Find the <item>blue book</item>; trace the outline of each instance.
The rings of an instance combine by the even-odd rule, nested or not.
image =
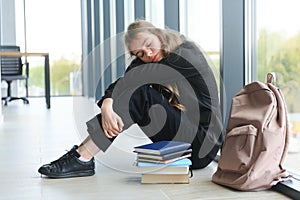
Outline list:
[[[137,166],[140,167],[152,167],[169,166],[190,166],[192,164],[191,160],[187,158],[182,158],[184,159],[176,160],[176,161],[165,164],[158,163],[142,162],[137,162]]]
[[[134,148],[134,152],[139,153],[151,154],[158,155],[163,155],[171,153],[188,149],[191,147],[191,144],[189,143],[177,141],[158,141],[160,142],[156,142],[148,144],[135,147]]]

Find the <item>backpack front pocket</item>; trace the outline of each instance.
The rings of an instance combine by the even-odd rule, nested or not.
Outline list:
[[[229,132],[227,133],[224,144],[222,149],[221,156],[219,162],[219,168],[229,171],[242,173],[250,167],[253,156],[254,149],[257,133],[257,128],[252,125],[246,125],[239,127],[234,128]]]

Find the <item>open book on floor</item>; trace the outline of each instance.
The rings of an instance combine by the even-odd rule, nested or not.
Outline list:
[[[300,199],[300,176],[295,173],[289,171],[289,173],[293,176],[288,180],[277,183],[274,187],[273,185],[272,189],[286,195],[287,196],[293,199]]]

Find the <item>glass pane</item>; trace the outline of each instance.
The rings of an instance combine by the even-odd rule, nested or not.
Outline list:
[[[21,46],[21,51],[34,52],[48,52],[50,60],[51,95],[55,96],[64,95],[81,95],[81,23],[80,0],[45,0],[41,1],[31,0],[16,0],[16,35],[17,45]],[[28,57],[27,60],[29,63],[30,68],[29,75],[29,96],[43,96],[45,92],[44,89],[44,57]],[[26,23],[24,20],[24,1],[25,3],[25,8]]]
[[[187,30],[181,30],[182,33],[187,35],[187,37],[199,44],[209,57],[209,58],[213,63],[215,67],[214,71],[218,82],[220,78],[219,74],[220,70],[220,0],[181,0],[181,10],[183,6],[187,7],[185,11],[181,11],[181,22],[187,23],[180,27]]]
[[[165,28],[164,20],[165,22],[164,15],[164,1],[160,0],[146,0],[145,3],[145,15],[146,13],[145,19],[152,22],[155,26],[161,28]]]
[[[279,0],[275,1],[271,0],[258,0],[256,5],[257,11],[257,72],[258,80],[265,82],[267,73],[272,71],[276,73],[277,77],[276,85],[282,89],[286,102],[288,110],[290,123],[289,126],[291,131],[289,151],[286,160],[285,166],[300,173],[299,162],[300,164],[300,106],[299,102],[300,96],[300,44],[300,14],[298,10],[300,5],[300,1],[294,0]]]

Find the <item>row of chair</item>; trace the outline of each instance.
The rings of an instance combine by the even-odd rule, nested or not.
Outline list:
[[[29,104],[29,102],[27,98],[25,98],[28,97],[28,89],[29,67],[29,63],[27,62],[23,63],[21,57],[16,57],[0,56],[1,76],[1,81],[5,81],[7,84],[7,95],[4,97],[2,97],[5,107],[10,101],[17,100],[23,100],[24,104]],[[16,97],[12,96],[11,86],[12,82],[17,80],[25,80],[25,85],[26,93],[26,97],[20,97]],[[20,47],[18,46],[14,46],[7,45],[3,46],[0,46],[0,51],[3,52],[20,52]]]

